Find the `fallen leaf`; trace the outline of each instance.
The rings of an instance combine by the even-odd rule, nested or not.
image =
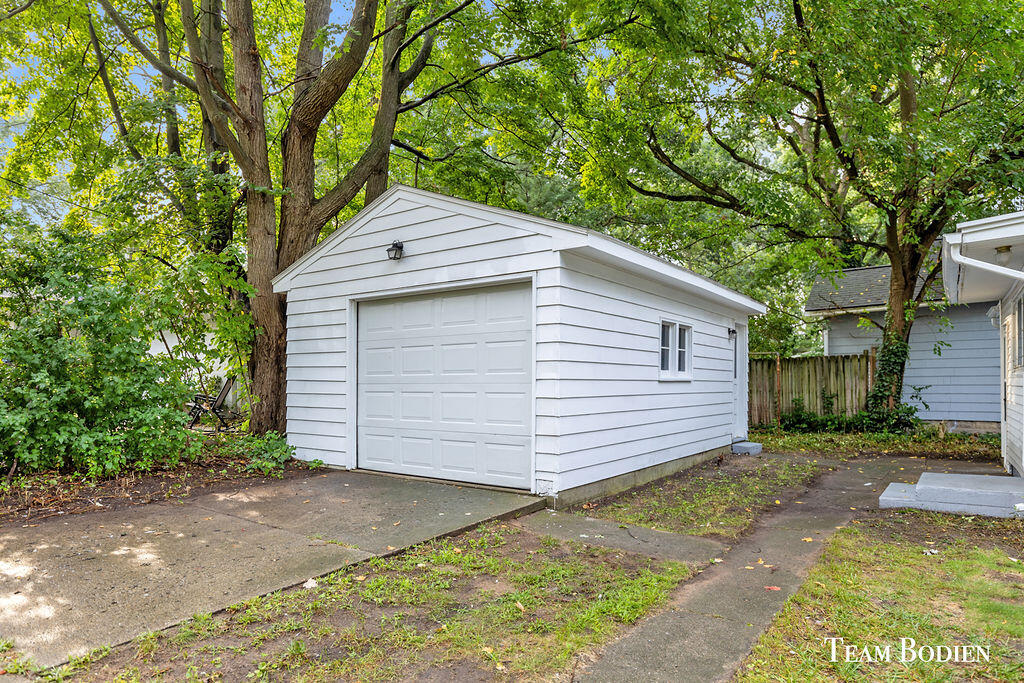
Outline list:
[[[777,591],[781,590],[781,588],[777,586],[766,586],[765,589],[769,591]]]
[[[463,552],[462,549],[458,548],[453,548],[453,552],[457,553],[455,554],[460,554]]]
[[[302,584],[302,588],[309,589],[316,588],[318,584],[314,578],[311,578]]]
[[[776,499],[778,500],[775,500],[775,504],[777,505],[781,504],[780,500]]]
[[[303,504],[307,504],[311,502],[311,500],[309,499],[303,501]]]
[[[814,539],[811,537],[805,537],[801,539],[805,542],[813,542]]]
[[[377,530],[377,527],[375,526],[371,526],[371,530]]]
[[[757,564],[762,565],[764,564],[764,560],[761,558],[760,557],[757,561]]]
[[[744,569],[750,570],[754,570],[756,568],[752,566],[745,566]]]
[[[389,551],[397,550],[396,549],[396,547],[394,546],[389,545],[385,548]]]
[[[354,580],[358,582],[362,582],[366,580],[367,577],[364,575],[361,575],[354,577]]]
[[[484,646],[483,648],[482,646],[482,651],[487,654],[489,654],[493,653],[493,649],[492,648],[488,646]]]
[[[393,523],[393,526],[397,526],[401,524],[401,521],[395,521],[397,522]]]
[[[713,563],[720,563],[724,561],[720,558],[714,558],[710,561]]]
[[[494,666],[496,666],[496,670],[501,671],[505,671],[506,667],[500,662],[499,662]]]
[[[526,610],[525,608],[520,601],[516,601],[516,605],[519,610],[524,614],[525,614]]]

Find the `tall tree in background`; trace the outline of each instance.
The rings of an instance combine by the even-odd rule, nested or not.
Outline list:
[[[445,97],[474,89],[501,68],[565,52],[630,22],[629,13],[588,24],[586,33],[574,34],[571,6],[557,1],[484,7],[473,0],[454,2],[418,0],[356,0],[346,27],[332,24],[330,0],[261,4],[246,0],[185,0],[138,3],[98,0],[99,8],[38,0],[0,25],[13,34],[4,37],[12,49],[19,29],[8,24],[35,14],[20,30],[22,40],[53,30],[54,38],[39,53],[20,60],[26,77],[19,97],[4,102],[4,113],[30,116],[29,132],[44,140],[59,160],[50,167],[27,142],[34,136],[24,134],[7,160],[8,182],[23,174],[67,173],[102,177],[107,169],[89,158],[88,149],[103,149],[111,157],[103,129],[70,134],[84,111],[97,123],[107,116],[115,122],[114,134],[134,162],[142,166],[153,156],[181,158],[184,136],[200,142],[206,177],[240,177],[241,196],[231,197],[231,184],[208,187],[198,210],[191,201],[198,176],[184,165],[155,173],[153,184],[181,214],[205,225],[209,250],[222,249],[232,238],[236,216],[244,218],[244,266],[256,335],[251,357],[252,391],[256,398],[250,424],[254,432],[285,429],[285,314],[283,298],[273,293],[271,280],[315,244],[327,225],[365,189],[364,201],[370,202],[387,188],[392,145],[429,156],[395,137],[399,118]],[[132,113],[119,102],[132,90],[134,111],[142,109],[137,81],[155,82],[149,104],[159,106],[162,144],[153,147],[153,120],[133,131]],[[55,72],[75,84],[67,106],[48,100]],[[53,122],[67,123],[69,149],[61,149]],[[332,142],[335,149],[332,172],[324,157]],[[79,178],[78,187],[91,192],[94,179]],[[344,155],[336,151],[341,136],[351,145]],[[92,57],[75,64],[75,54]]]
[[[892,405],[899,400],[909,335],[916,309],[942,266],[933,259],[935,242],[960,218],[998,211],[1021,195],[1024,165],[1023,16],[1017,7],[1000,2],[938,3],[921,0],[742,0],[727,2],[680,2],[653,0],[642,5],[640,20],[593,50],[587,72],[562,83],[564,108],[551,114],[566,133],[564,141],[592,198],[613,193],[624,202],[632,195],[692,208],[737,237],[755,235],[765,245],[799,245],[840,263],[866,258],[887,260],[892,269],[875,405]]]

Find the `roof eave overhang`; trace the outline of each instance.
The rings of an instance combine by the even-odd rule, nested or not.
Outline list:
[[[747,315],[758,315],[766,313],[767,305],[709,279],[623,243],[597,237],[593,234],[586,234],[556,245],[554,250],[568,253],[572,253],[631,272],[672,287],[688,291],[719,304],[731,310]]]

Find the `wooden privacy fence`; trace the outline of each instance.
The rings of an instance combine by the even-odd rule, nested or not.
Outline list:
[[[780,414],[791,411],[797,398],[801,398],[805,409],[818,414],[824,414],[825,396],[833,396],[832,410],[834,414],[851,416],[864,408],[868,392],[874,380],[876,362],[874,348],[862,354],[789,358],[774,357],[750,359],[749,376],[749,424],[754,425],[776,424],[779,420]]]

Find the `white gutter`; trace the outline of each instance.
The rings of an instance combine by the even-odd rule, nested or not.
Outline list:
[[[949,248],[948,253],[949,258],[959,266],[963,267],[970,266],[988,272],[1015,280],[1024,280],[1024,271],[1017,270],[962,255],[961,250],[961,244],[948,241],[946,243]],[[957,289],[957,300],[959,300],[960,289],[962,282],[962,278],[958,276]]]

